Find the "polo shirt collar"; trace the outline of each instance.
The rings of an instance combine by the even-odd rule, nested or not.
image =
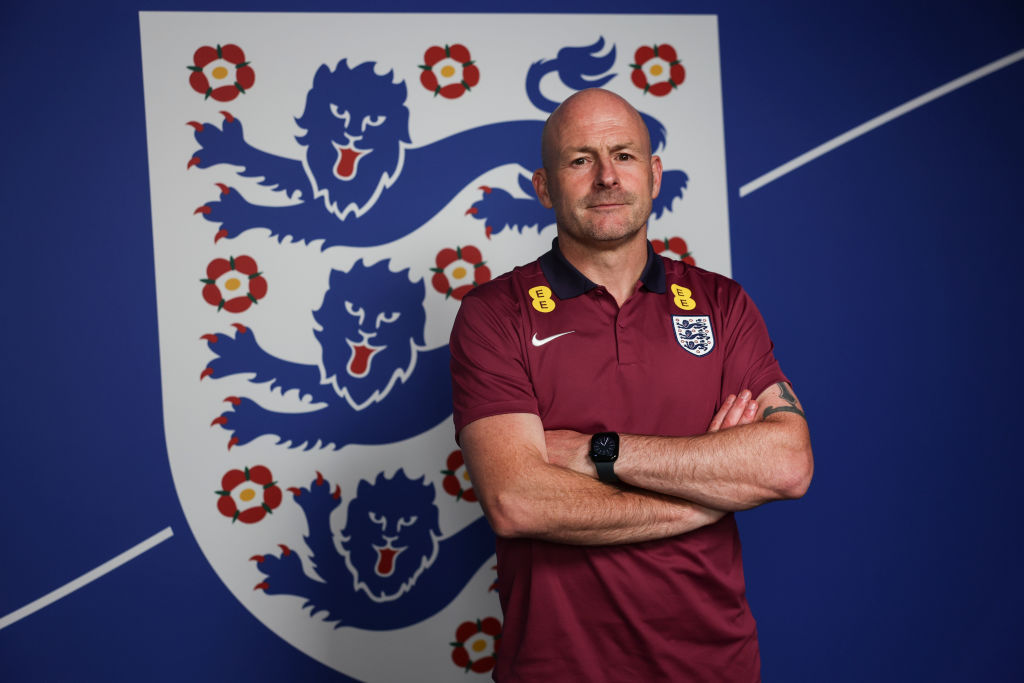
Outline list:
[[[598,286],[577,270],[560,252],[557,237],[552,240],[552,249],[539,258],[539,262],[544,276],[559,299],[569,299],[585,293]],[[649,241],[647,245],[647,261],[639,280],[648,290],[660,294],[666,292],[665,272],[662,260],[657,257]]]

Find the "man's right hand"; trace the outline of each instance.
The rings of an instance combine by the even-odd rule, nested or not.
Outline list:
[[[708,428],[708,433],[716,432],[736,426],[750,424],[756,421],[758,403],[749,390],[743,389],[738,396],[730,394],[712,420]]]

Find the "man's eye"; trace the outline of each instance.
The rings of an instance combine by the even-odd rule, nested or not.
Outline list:
[[[585,164],[587,159],[583,158],[577,158],[579,159],[574,159],[571,163],[575,166],[581,166]]]
[[[627,161],[631,159],[631,155],[627,153],[619,153],[618,156],[618,160],[623,161]]]

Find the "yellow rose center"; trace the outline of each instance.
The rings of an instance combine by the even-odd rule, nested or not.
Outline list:
[[[467,276],[467,271],[465,267],[460,266],[453,269],[452,273],[453,277],[460,280]]]
[[[455,73],[455,68],[451,65],[445,65],[440,72],[443,77],[448,78],[452,77]]]
[[[470,480],[469,474],[468,471],[464,471],[462,477],[465,481],[469,482]]]
[[[652,66],[650,71],[653,76],[658,76],[662,74],[663,69],[660,64],[656,64]]]
[[[486,647],[486,642],[482,639],[477,639],[471,646],[472,650],[478,653],[482,652]]]
[[[225,79],[228,75],[228,69],[222,65],[214,68],[211,73],[215,79]]]
[[[229,290],[233,291],[239,288],[241,284],[240,280],[236,278],[230,278],[224,282],[224,287]]]
[[[254,499],[256,495],[255,491],[251,488],[247,488],[239,494],[239,498],[244,502],[248,502]]]

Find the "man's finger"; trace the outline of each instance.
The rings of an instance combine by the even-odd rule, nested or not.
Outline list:
[[[722,406],[713,418],[707,432],[717,432],[721,428],[726,415],[729,410],[733,405],[736,399],[736,395],[730,394],[726,399]]]
[[[749,390],[744,389],[736,398],[727,411],[721,426],[722,429],[729,428],[742,424],[742,421],[751,401],[751,395]]]

